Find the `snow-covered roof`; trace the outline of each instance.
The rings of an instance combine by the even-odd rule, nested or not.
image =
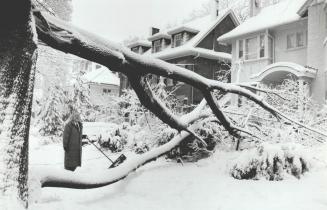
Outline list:
[[[260,13],[255,16],[248,19],[243,23],[231,31],[225,34],[218,38],[218,41],[227,41],[240,36],[260,31],[267,29],[272,28],[290,23],[301,19],[301,17],[298,13],[301,7],[305,4],[307,0],[286,0],[273,5],[263,8]]]
[[[176,27],[168,32],[185,27],[191,29],[199,31],[194,37],[187,42],[180,46],[172,48],[173,47],[169,46],[161,51],[151,54],[147,52],[146,54],[158,58],[163,59],[167,59],[176,57],[180,57],[190,55],[197,55],[203,57],[214,59],[226,59],[231,60],[231,55],[227,53],[219,52],[212,50],[205,49],[196,47],[199,43],[226,17],[230,15],[237,26],[239,22],[236,16],[232,10],[228,9],[221,11],[219,16],[215,19],[212,19],[212,15],[208,15],[201,18],[196,19],[188,23],[186,23],[181,26]],[[168,36],[167,32],[162,32],[160,33],[166,33]]]
[[[171,38],[170,35],[169,35],[165,32],[159,32],[153,35],[148,38],[149,41],[152,41],[162,38],[170,39]]]
[[[120,85],[120,81],[119,77],[112,72],[107,68],[106,67],[102,67],[98,69],[96,69],[84,75],[83,77],[87,82],[100,84],[115,85],[119,86]]]
[[[199,31],[199,30],[189,27],[188,27],[184,25],[180,26],[174,28],[167,31],[168,34],[171,35],[179,33],[185,31],[193,33],[198,33]]]
[[[129,48],[131,48],[139,46],[149,47],[153,46],[150,44],[152,43],[146,40],[138,40],[136,41],[131,43],[126,46]]]

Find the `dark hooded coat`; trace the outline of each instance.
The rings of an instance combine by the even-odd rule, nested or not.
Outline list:
[[[63,136],[63,145],[65,152],[64,162],[65,168],[75,168],[79,166],[81,166],[82,150],[82,129],[83,131],[82,123],[80,122],[69,121],[65,126]]]

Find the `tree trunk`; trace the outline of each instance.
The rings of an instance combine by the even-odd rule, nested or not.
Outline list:
[[[27,184],[28,176],[28,142],[34,81],[35,65],[37,54],[35,26],[31,12],[31,4],[30,0],[3,0],[0,9],[0,194],[5,200],[10,199],[11,201],[21,201],[19,205],[27,208],[28,190]]]

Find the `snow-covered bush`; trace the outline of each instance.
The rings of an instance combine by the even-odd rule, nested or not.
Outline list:
[[[104,136],[100,136],[99,140],[98,141],[101,147],[102,146],[103,148],[107,148],[112,152],[121,152],[130,141],[131,143],[131,139],[133,134],[131,127],[126,123],[121,124],[123,125],[116,125],[118,126],[110,130],[111,131]]]
[[[201,159],[209,157],[213,153],[217,147],[217,144],[221,143],[221,140],[225,135],[222,131],[221,127],[215,122],[210,118],[202,120],[195,125],[193,129],[197,135],[203,139],[206,142],[207,146],[203,145],[203,143],[197,139],[191,136],[187,138],[183,141],[175,148],[166,155],[170,159],[175,159],[179,160],[180,159],[184,161],[191,162],[195,162]],[[172,129],[168,128],[163,131],[159,140],[158,144],[161,145],[171,140],[178,132]]]
[[[40,128],[39,130],[41,134],[42,135],[47,136],[45,135],[61,136],[63,131],[64,124],[63,117],[63,105],[66,97],[64,92],[61,86],[54,86],[53,89],[48,90],[50,93],[48,97],[43,101],[44,105],[43,107],[38,114],[38,124]]]
[[[286,174],[292,175],[298,178],[300,178],[302,174],[309,170],[309,163],[302,150],[300,145],[294,144],[279,144],[275,145],[267,144],[263,144],[258,147],[253,149],[240,152],[239,156],[232,164],[230,171],[231,176],[237,179],[254,179],[254,180],[262,178],[269,180],[279,181],[284,179]]]

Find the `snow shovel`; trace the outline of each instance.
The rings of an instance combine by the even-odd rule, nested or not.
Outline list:
[[[109,168],[113,168],[116,167],[122,163],[126,160],[126,156],[123,154],[122,154],[114,161],[109,158],[103,151],[90,140],[87,136],[88,135],[82,135],[82,138],[87,139],[88,142],[90,143],[99,151],[111,162],[111,166],[110,164]]]

